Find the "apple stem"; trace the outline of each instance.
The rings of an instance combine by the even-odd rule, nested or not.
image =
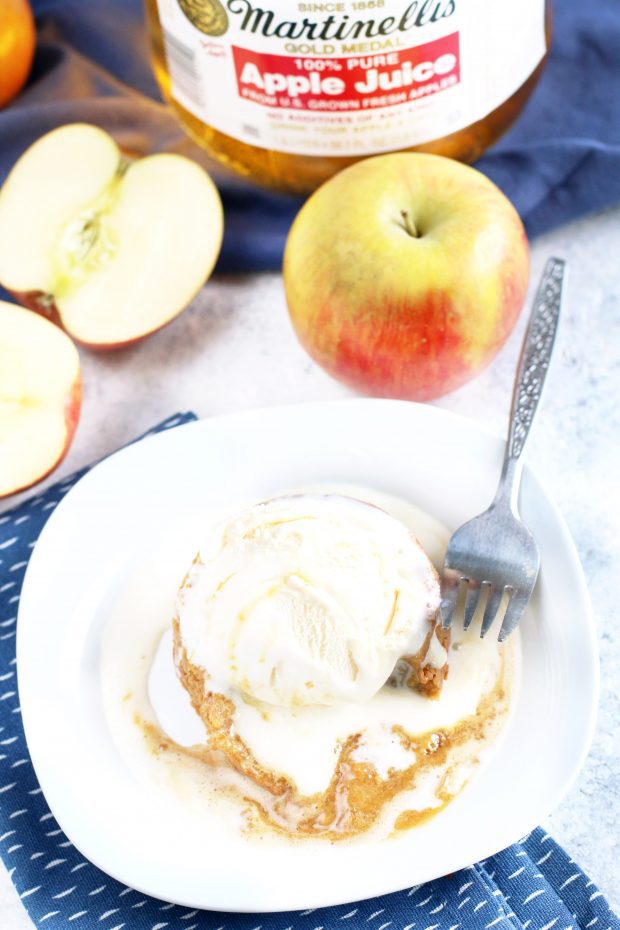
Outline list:
[[[419,238],[419,233],[412,218],[407,210],[401,210],[401,214],[404,224],[404,228],[409,235],[414,238]]]

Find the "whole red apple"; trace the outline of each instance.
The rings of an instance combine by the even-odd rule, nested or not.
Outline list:
[[[284,260],[284,282],[290,315],[300,341],[315,360],[333,376],[365,392],[383,396],[429,401],[463,385],[488,365],[512,331],[526,296],[529,274],[529,250],[523,226],[512,204],[490,180],[475,169],[446,158],[424,154],[392,154],[361,161],[332,178],[312,195],[297,215],[288,237]]]

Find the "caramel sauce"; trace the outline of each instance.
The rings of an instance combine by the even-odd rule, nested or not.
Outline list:
[[[466,782],[453,791],[448,785],[449,777],[460,764],[451,757],[460,749],[467,749],[468,761],[475,758],[479,749],[507,708],[503,666],[494,688],[481,699],[474,714],[463,719],[452,727],[413,734],[398,726],[391,728],[404,747],[415,752],[415,762],[406,769],[389,771],[383,779],[371,763],[354,759],[362,734],[353,734],[346,739],[341,747],[329,785],[323,793],[302,796],[288,779],[263,768],[240,738],[230,733],[232,703],[221,695],[209,695],[202,702],[202,718],[209,735],[209,746],[182,747],[161,732],[159,728],[136,713],[133,720],[141,729],[150,752],[157,756],[174,753],[179,759],[191,759],[220,772],[234,770],[246,778],[253,790],[245,792],[236,785],[229,785],[229,791],[245,809],[250,827],[259,825],[288,837],[325,839],[332,842],[350,839],[371,829],[378,821],[387,805],[402,793],[415,788],[423,777],[435,770],[442,773],[435,794],[438,804],[419,810],[405,810],[396,816],[394,828],[399,833],[423,825],[443,810],[460,791]],[[204,695],[203,682],[194,681]]]
[[[399,814],[395,821],[394,825],[395,831],[406,831],[422,825],[433,818],[444,809],[452,798],[452,795],[443,802],[437,806],[420,810],[406,810]]]

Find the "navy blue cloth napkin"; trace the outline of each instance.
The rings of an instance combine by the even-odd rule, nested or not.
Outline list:
[[[365,901],[312,911],[249,915],[198,911],[150,898],[117,882],[85,860],[60,829],[46,803],[29,758],[20,715],[15,652],[16,615],[23,578],[33,546],[55,506],[88,469],[84,469],[0,516],[0,855],[33,922],[50,930],[165,930],[355,930],[362,927],[372,930],[527,930],[620,930],[620,920],[614,916],[600,891],[548,834],[539,829],[508,849],[457,873],[405,891]],[[178,414],[161,423],[152,432],[169,429],[195,418],[193,414]]]
[[[482,158],[477,165],[498,183],[516,205],[531,237],[586,213],[620,201],[620,9],[617,0],[599,0],[594,4],[576,0],[556,0],[553,48],[544,75],[521,119],[496,147]],[[174,149],[201,158],[162,103],[150,69],[141,0],[32,0],[37,17],[39,42],[33,73],[25,92],[0,114],[0,184],[19,154],[39,135],[64,122],[89,120],[108,129],[124,144],[139,151]],[[219,270],[256,270],[279,267],[286,234],[301,201],[293,198],[269,194],[215,172],[225,205],[226,229]]]

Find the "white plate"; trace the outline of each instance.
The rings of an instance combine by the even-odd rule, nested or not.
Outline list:
[[[561,799],[580,769],[590,744],[599,690],[595,631],[581,565],[563,519],[534,474],[525,468],[521,497],[522,514],[541,546],[542,570],[530,614],[522,630],[523,673],[516,709],[500,748],[488,765],[440,816],[394,840],[343,845],[308,842],[282,846],[222,838],[214,832],[202,838],[201,854],[183,835],[183,824],[153,803],[117,752],[106,727],[98,676],[103,607],[135,554],[180,521],[240,498],[266,497],[282,488],[328,482],[362,484],[413,500],[451,528],[486,506],[495,487],[504,444],[469,421],[436,408],[392,401],[355,400],[254,411],[193,423],[147,439],[112,456],[87,474],[58,506],[39,539],[28,568],[20,604],[17,647],[21,705],[28,744],[40,783],[53,813],[77,849],[102,869],[137,890],[192,907],[240,911],[271,911],[325,906],[392,892],[457,870],[512,844],[540,822]]]

